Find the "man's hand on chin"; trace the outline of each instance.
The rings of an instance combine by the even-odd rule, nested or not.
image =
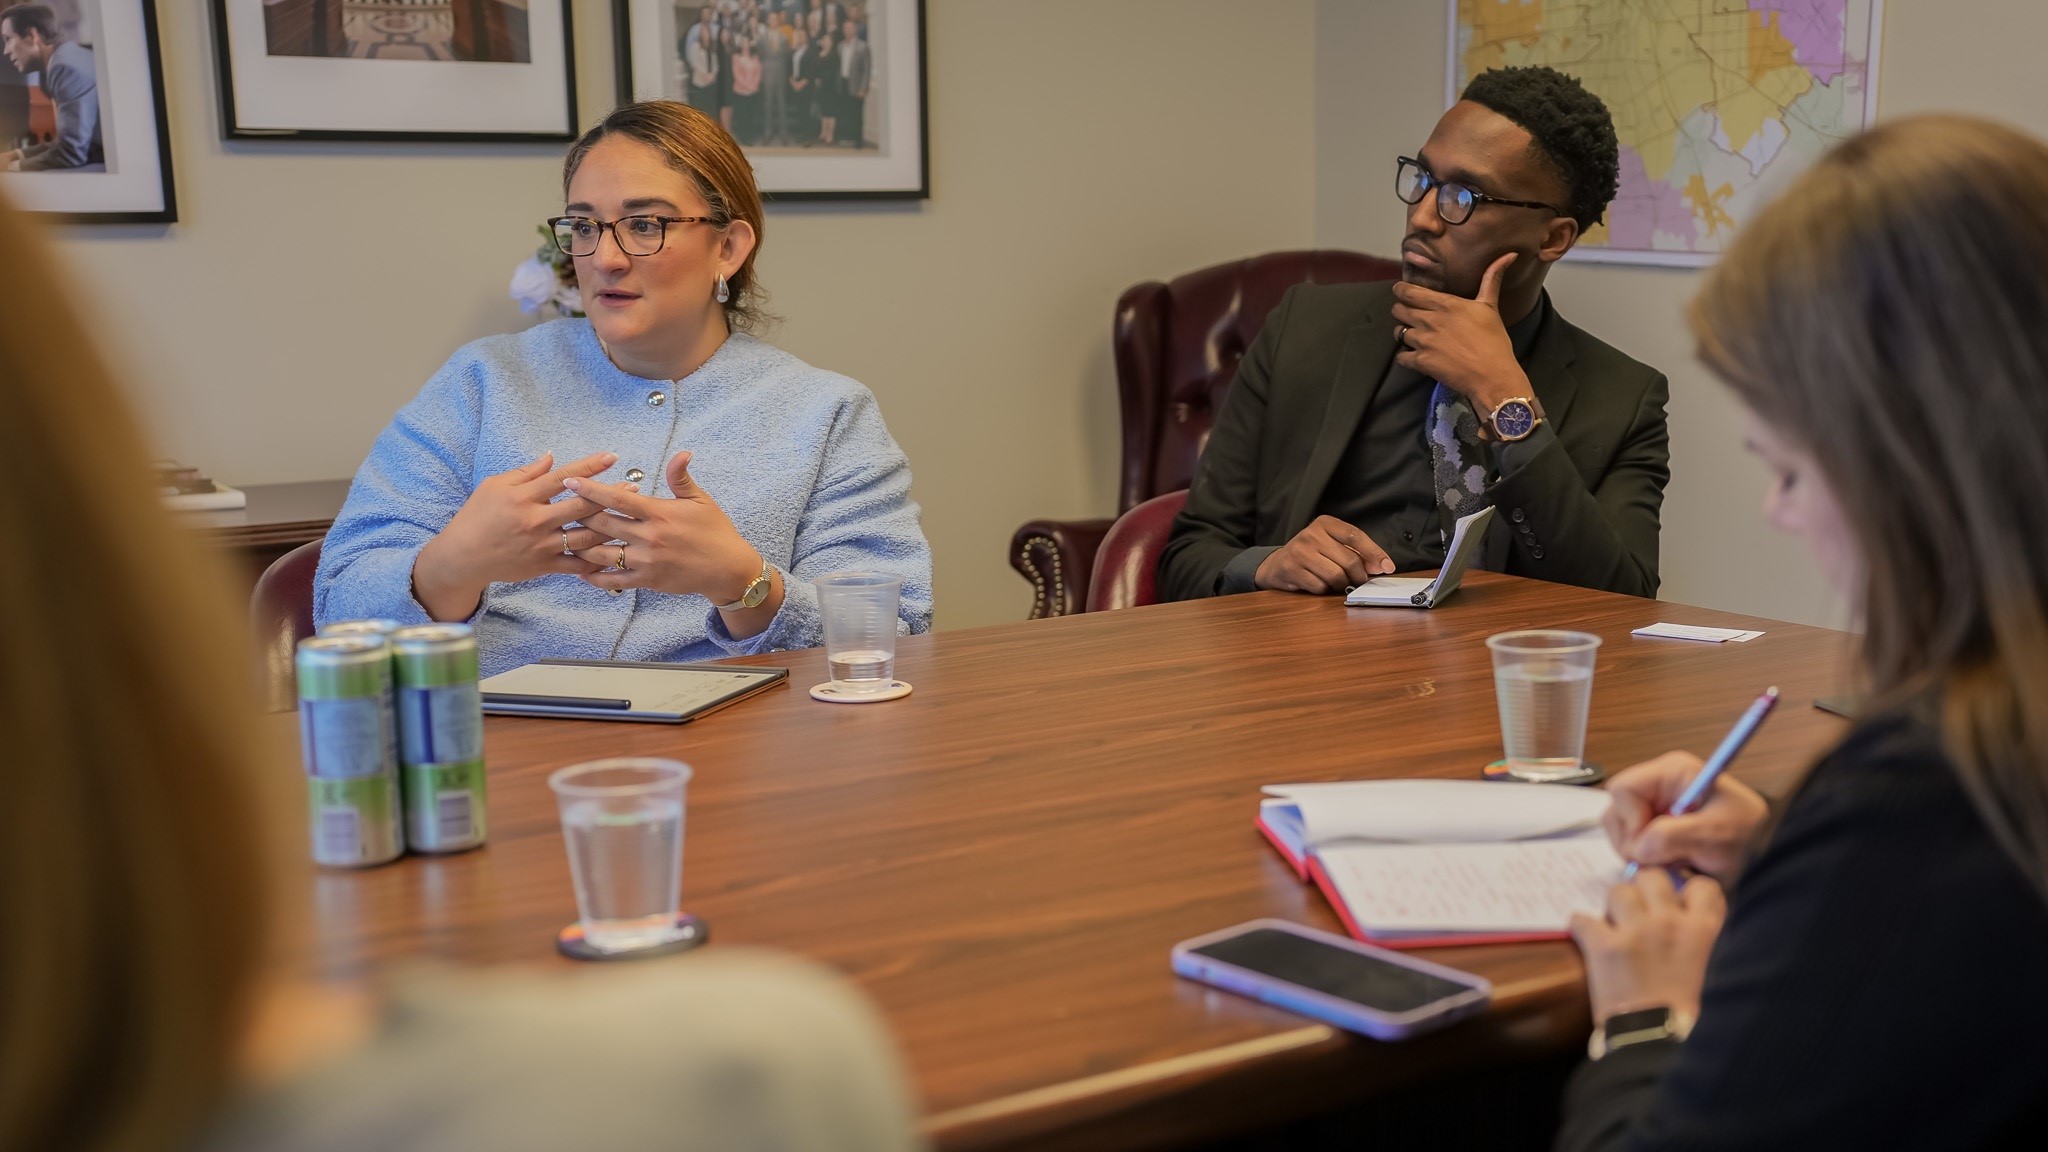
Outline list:
[[[1392,318],[1401,347],[1395,362],[1463,393],[1482,416],[1508,398],[1531,395],[1527,377],[1517,361],[1499,306],[1501,282],[1506,270],[1518,257],[1511,251],[1496,259],[1484,272],[1476,298],[1469,299],[1404,282],[1394,283]]]

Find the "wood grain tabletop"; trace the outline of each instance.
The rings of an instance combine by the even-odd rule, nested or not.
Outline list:
[[[943,1148],[1175,1146],[1435,1077],[1583,1045],[1587,1024],[1582,968],[1569,943],[1442,948],[1427,955],[1494,981],[1497,1002],[1485,1016],[1398,1046],[1363,1040],[1173,976],[1167,958],[1175,941],[1264,915],[1342,931],[1319,893],[1301,883],[1252,827],[1262,784],[1405,776],[1473,777],[1501,748],[1486,635],[1526,627],[1568,627],[1601,635],[1586,755],[1614,770],[1676,747],[1706,754],[1760,689],[1776,683],[1786,696],[1732,773],[1778,794],[1847,729],[1810,701],[1849,689],[1854,638],[1839,632],[1490,574],[1471,574],[1456,596],[1437,610],[1347,609],[1336,599],[1264,593],[902,638],[896,674],[916,689],[903,700],[861,707],[814,702],[806,689],[828,678],[821,649],[743,660],[791,668],[788,684],[685,726],[498,718],[487,722],[491,843],[479,852],[313,876],[308,970],[329,977],[370,976],[420,960],[572,967],[551,946],[576,909],[547,773],[572,762],[614,755],[669,755],[694,766],[687,806],[683,904],[709,922],[713,943],[787,948],[835,967],[876,999],[906,1055],[933,1139]],[[1658,621],[1764,629],[1741,645],[1631,637],[1629,630]],[[638,962],[687,967],[689,955]]]

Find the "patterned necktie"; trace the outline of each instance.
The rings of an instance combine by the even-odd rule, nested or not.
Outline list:
[[[1480,437],[1476,411],[1463,394],[1437,381],[1432,393],[1426,429],[1439,507],[1448,513],[1444,523],[1454,523],[1457,518],[1476,512],[1486,504],[1487,466],[1488,454]]]

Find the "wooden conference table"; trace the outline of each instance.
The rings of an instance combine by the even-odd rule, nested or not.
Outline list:
[[[1486,1016],[1402,1045],[1378,1045],[1172,976],[1167,953],[1176,940],[1265,915],[1341,931],[1321,896],[1301,883],[1252,828],[1261,784],[1418,775],[1469,777],[1501,748],[1485,635],[1516,628],[1568,626],[1602,634],[1587,746],[1589,758],[1617,768],[1678,746],[1705,753],[1763,686],[1779,684],[1786,701],[1746,751],[1735,774],[1769,790],[1783,789],[1844,727],[1809,701],[1845,687],[1852,641],[1838,632],[1478,573],[1437,611],[1345,609],[1338,600],[1264,593],[902,639],[896,670],[916,691],[900,702],[854,707],[813,702],[805,690],[827,678],[821,650],[748,661],[789,665],[789,685],[683,727],[526,719],[488,721],[492,842],[481,852],[316,877],[316,972],[348,976],[420,959],[578,967],[590,979],[612,970],[555,958],[551,938],[575,913],[548,772],[603,755],[672,755],[695,766],[687,807],[684,904],[709,922],[714,943],[784,947],[835,966],[877,999],[907,1057],[932,1136],[942,1148],[1172,1146],[1444,1075],[1583,1045],[1587,1024],[1581,965],[1570,943],[1473,947],[1429,953],[1495,981],[1498,1001]],[[1661,620],[1766,629],[1745,645],[1631,638],[1630,629]],[[640,962],[686,967],[689,955]]]

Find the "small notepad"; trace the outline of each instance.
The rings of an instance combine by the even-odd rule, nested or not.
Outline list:
[[[1464,571],[1476,557],[1494,510],[1489,506],[1458,519],[1442,568],[1436,576],[1431,578],[1386,576],[1374,577],[1346,592],[1346,606],[1408,607],[1433,608],[1455,592]]]
[[[1682,639],[1717,643],[1730,642],[1747,642],[1763,635],[1762,631],[1695,626],[1661,622],[1633,630],[1632,635],[1652,637]]]

